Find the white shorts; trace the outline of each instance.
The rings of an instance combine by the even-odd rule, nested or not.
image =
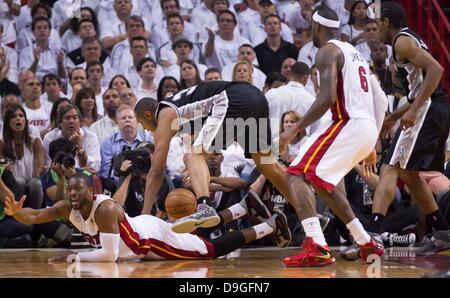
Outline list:
[[[322,123],[308,139],[300,149],[299,154],[290,165],[288,169],[289,173],[296,175],[304,174],[306,180],[315,185],[330,192],[334,190],[335,187],[342,179],[355,165],[368,156],[375,146],[378,137],[377,128],[375,122],[367,119],[351,119],[335,121],[331,120]]]
[[[153,259],[211,259],[215,257],[212,244],[193,234],[180,234],[176,233],[171,230],[171,224],[151,215],[141,215],[133,218],[126,216],[120,224],[120,234],[123,246],[119,251],[119,258],[131,258],[142,257]]]

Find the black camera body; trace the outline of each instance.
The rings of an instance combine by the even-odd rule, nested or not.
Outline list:
[[[62,151],[58,151],[54,156],[52,161],[57,164],[64,165],[65,168],[75,167],[75,161],[74,154],[68,153],[64,151],[60,150]]]
[[[137,175],[149,172],[151,166],[150,153],[145,147],[137,149],[132,150],[130,146],[124,146],[119,154],[113,157],[112,164],[114,171],[114,176],[121,176],[131,174]],[[130,169],[126,172],[122,172],[120,169],[121,165],[125,160],[131,160],[131,165]]]

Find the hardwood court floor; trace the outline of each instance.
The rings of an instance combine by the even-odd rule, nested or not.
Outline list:
[[[274,248],[251,248],[243,249],[240,259],[219,259],[207,261],[151,261],[108,263],[82,263],[78,264],[58,263],[48,263],[47,259],[63,250],[58,249],[42,249],[38,250],[22,249],[6,249],[0,250],[0,277],[70,277],[135,277],[139,278],[166,277],[186,278],[221,277],[254,278],[258,277],[271,278],[338,278],[391,277],[421,277],[425,275],[430,275],[449,270],[450,266],[450,251],[427,257],[415,257],[414,248],[389,248],[383,258],[379,267],[370,266],[361,262],[349,262],[339,258],[338,248],[333,249],[337,262],[329,266],[318,268],[284,268],[281,262],[283,257],[295,254],[298,249],[293,247],[284,249]]]

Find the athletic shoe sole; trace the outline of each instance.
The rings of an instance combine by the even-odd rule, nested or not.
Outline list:
[[[213,227],[219,224],[220,220],[219,216],[215,215],[217,216],[212,216],[204,218],[198,219],[187,219],[184,221],[179,222],[175,222],[172,226],[172,231],[176,233],[190,233],[198,228],[208,228]]]
[[[270,212],[266,206],[255,192],[251,190],[249,190],[247,195],[251,198],[250,199],[246,199],[247,209],[249,210],[253,209],[259,214],[253,215],[253,214],[251,215],[257,217],[261,222],[263,218],[264,219],[268,219],[272,216]]]
[[[313,264],[311,264],[307,262],[303,263],[291,262],[283,262],[284,266],[287,267],[321,267],[332,264],[336,262],[336,258],[332,257],[322,262],[316,262]]]

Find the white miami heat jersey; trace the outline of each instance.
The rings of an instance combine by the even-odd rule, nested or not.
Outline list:
[[[180,234],[174,233],[171,229],[171,224],[151,215],[142,215],[132,218],[124,212],[124,218],[119,224],[120,241],[118,259],[133,259],[145,257],[151,259],[210,259],[214,257],[214,253],[211,248],[200,238],[192,234]],[[92,210],[86,221],[78,210],[72,210],[70,214],[69,219],[91,245],[97,248],[101,246],[100,240],[100,236],[94,216],[97,208],[103,201],[113,199],[105,195],[94,195]]]
[[[372,120],[375,124],[375,119],[372,89],[369,82],[370,71],[369,66],[360,52],[349,43],[336,40],[331,40],[327,43],[335,44],[342,52],[344,57],[344,64],[340,72],[338,72],[337,93],[336,103],[331,108],[332,116],[333,120],[352,119],[367,119]]]

